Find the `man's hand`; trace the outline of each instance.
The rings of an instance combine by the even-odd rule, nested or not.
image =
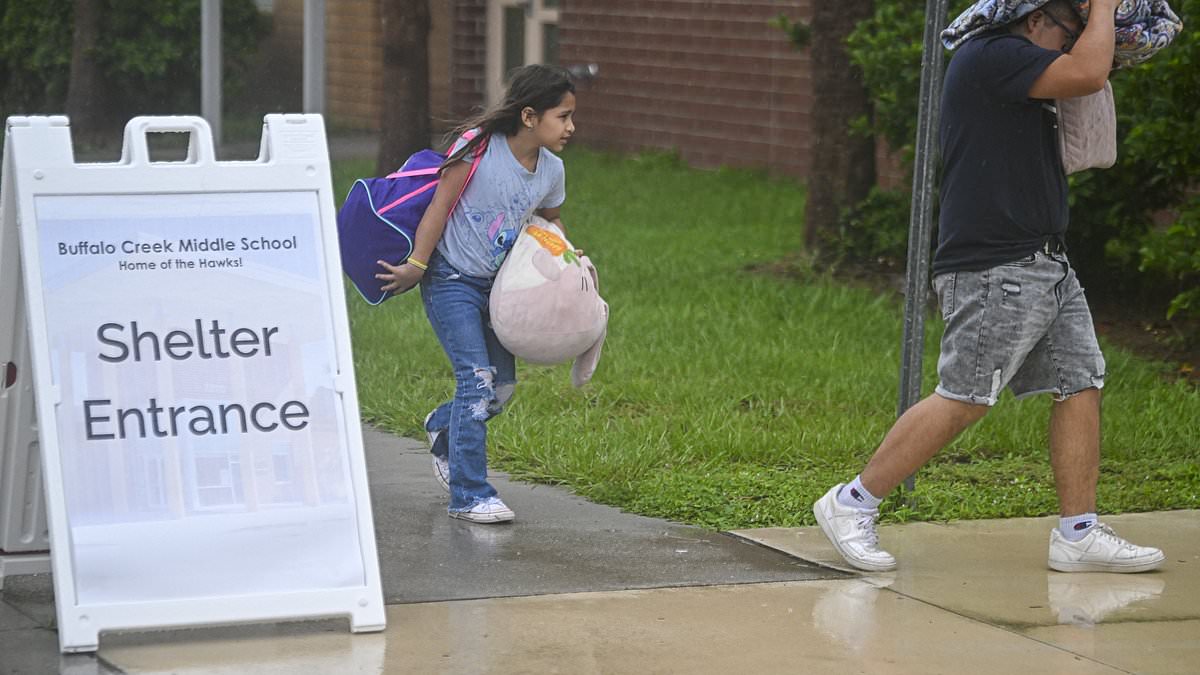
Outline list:
[[[387,283],[381,287],[382,291],[398,294],[408,291],[419,283],[424,273],[420,268],[406,263],[396,266],[381,260],[377,263],[388,271],[376,274],[376,278]]]
[[[1115,41],[1114,30],[1114,15],[1117,5],[1116,0],[1093,0],[1087,24],[1069,51],[1052,62],[1034,82],[1028,94],[1029,98],[1042,99],[1068,98],[1088,95],[1103,88],[1112,66]],[[1025,25],[1029,39],[1045,49],[1059,49],[1065,33],[1047,17],[1048,10],[1044,9],[1030,14]]]

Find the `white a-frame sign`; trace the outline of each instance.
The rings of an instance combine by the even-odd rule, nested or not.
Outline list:
[[[117,163],[75,164],[66,117],[9,117],[3,171],[3,228],[18,228],[44,473],[61,650],[95,651],[102,631],[347,615],[355,632],[382,630],[385,620],[335,227],[330,171],[322,119],[315,115],[268,115],[258,161],[216,162],[209,126],[197,117],[137,117],[126,126],[123,156]],[[189,151],[184,161],[151,162],[146,136],[156,132],[190,133]]]

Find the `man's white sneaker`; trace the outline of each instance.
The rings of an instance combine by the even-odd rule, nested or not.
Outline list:
[[[1051,569],[1064,572],[1104,572],[1133,573],[1153,570],[1161,565],[1165,559],[1163,552],[1157,548],[1136,546],[1120,537],[1106,524],[1098,522],[1085,537],[1074,543],[1063,537],[1057,528],[1051,531],[1049,546],[1048,565]]]
[[[878,548],[876,525],[878,510],[866,510],[843,506],[836,499],[843,484],[838,484],[813,504],[813,512],[821,529],[837,550],[850,565],[860,570],[878,572],[895,570],[896,562],[892,555]]]
[[[479,502],[469,509],[464,511],[450,511],[448,516],[477,523],[495,523],[511,521],[515,518],[514,512],[497,497],[490,497]]]
[[[435,477],[442,489],[448,493],[450,492],[449,480],[450,472],[448,458],[443,458],[436,455],[432,455],[432,464]],[[428,426],[429,421],[435,411],[431,411],[426,417],[423,423],[431,449],[435,446],[437,439],[441,435],[442,431],[429,431]]]

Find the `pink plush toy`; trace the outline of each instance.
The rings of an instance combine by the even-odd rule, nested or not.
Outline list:
[[[597,366],[607,327],[608,305],[599,295],[597,272],[588,257],[576,255],[575,250],[556,225],[536,216],[522,231],[498,273],[493,285],[489,306],[492,326],[501,343],[513,354],[530,363],[552,365],[575,359],[571,375],[573,385],[580,388],[590,379]]]

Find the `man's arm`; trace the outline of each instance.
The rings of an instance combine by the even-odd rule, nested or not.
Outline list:
[[[1103,88],[1112,66],[1115,41],[1114,26],[1115,0],[1092,0],[1089,21],[1071,51],[1055,59],[1035,81],[1029,90],[1029,97],[1041,99],[1070,98],[1091,94]]]

